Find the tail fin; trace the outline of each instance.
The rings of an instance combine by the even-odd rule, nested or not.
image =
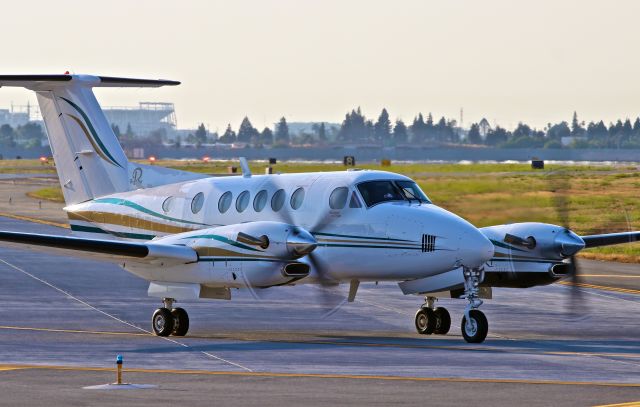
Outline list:
[[[131,167],[113,131],[92,91],[92,87],[157,87],[167,85],[179,85],[176,81],[120,78],[67,74],[63,75],[0,75],[0,86],[11,86],[24,87],[36,92],[64,196],[67,205],[83,202],[102,196],[130,190]]]

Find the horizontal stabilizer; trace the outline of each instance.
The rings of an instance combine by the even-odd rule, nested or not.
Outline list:
[[[181,82],[161,79],[147,79],[127,78],[104,76],[81,75],[59,74],[45,74],[43,75],[37,74],[35,75],[0,75],[0,87],[5,86],[23,87],[35,90],[49,90],[54,87],[67,86],[72,83],[78,83],[86,85],[90,87],[151,87],[172,86],[179,85]]]
[[[100,257],[104,259],[113,260],[114,258],[133,259],[137,261],[155,263],[161,262],[166,265],[173,264],[184,264],[198,261],[197,253],[189,247],[163,244],[130,242],[83,238],[53,235],[0,231],[0,241],[4,242],[55,249],[55,251],[71,251],[92,254],[92,258]]]
[[[580,236],[585,244],[585,248],[590,248],[611,245],[636,242],[636,241],[640,241],[640,231],[636,231],[634,232],[629,232],[593,235]]]

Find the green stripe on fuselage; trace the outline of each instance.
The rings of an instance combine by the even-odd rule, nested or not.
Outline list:
[[[131,208],[137,210],[146,214],[154,216],[164,220],[167,220],[175,222],[195,225],[204,226],[213,226],[215,225],[210,225],[171,217],[161,214],[146,208],[134,202],[119,198],[100,198],[91,202],[95,203],[103,203],[123,206]]]

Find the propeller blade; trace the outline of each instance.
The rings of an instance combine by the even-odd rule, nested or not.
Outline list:
[[[571,285],[568,311],[572,314],[579,312],[583,307],[583,301],[582,294],[578,285],[580,272],[576,261],[575,254],[584,247],[584,242],[570,230],[570,213],[569,202],[567,194],[571,187],[568,174],[563,170],[550,173],[548,177],[550,190],[553,194],[553,200],[557,216],[560,224],[565,230],[563,235],[559,235],[556,239],[557,243],[560,244],[560,255],[569,257],[569,262],[568,273]]]

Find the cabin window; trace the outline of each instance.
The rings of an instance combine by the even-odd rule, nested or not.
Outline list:
[[[250,199],[250,195],[249,191],[243,191],[238,197],[236,200],[236,209],[239,213],[242,212],[248,207]]]
[[[204,193],[200,192],[196,194],[192,200],[191,205],[191,210],[193,214],[197,214],[202,208],[204,203]]]
[[[300,188],[296,189],[292,195],[290,200],[290,204],[292,208],[292,209],[296,210],[300,208],[301,207],[304,200],[305,193],[304,188],[300,187]]]
[[[220,198],[218,204],[218,208],[220,213],[224,213],[227,212],[231,205],[232,199],[233,199],[232,192],[228,191],[227,190]]]
[[[162,210],[166,213],[168,213],[171,209],[174,199],[174,197],[170,196],[165,199],[162,204]]]
[[[253,206],[255,211],[257,212],[261,212],[264,208],[266,206],[267,200],[267,191],[265,190],[260,190],[256,195],[254,199]]]
[[[339,187],[334,189],[329,198],[329,205],[331,209],[339,210],[344,208],[346,204],[348,196],[348,192],[349,192],[347,187]]]
[[[275,192],[271,200],[271,207],[273,211],[278,212],[283,206],[285,201],[286,195],[285,191],[283,189],[279,189],[279,190]]]
[[[358,198],[355,191],[353,191],[351,195],[350,203],[349,204],[349,208],[361,208],[362,206],[359,199]]]

